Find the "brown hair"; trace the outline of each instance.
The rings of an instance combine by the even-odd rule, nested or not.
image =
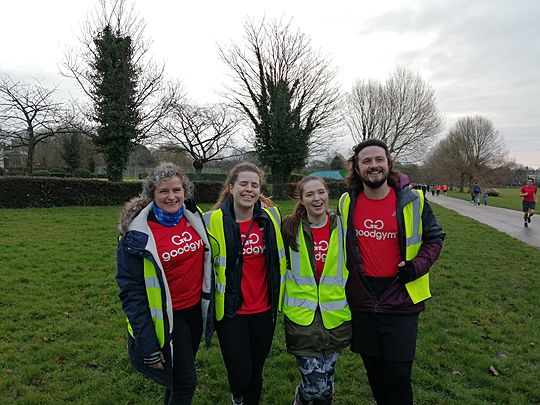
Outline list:
[[[217,201],[212,208],[212,210],[218,209],[225,200],[231,196],[230,190],[230,186],[234,185],[238,177],[239,173],[244,172],[252,172],[258,175],[261,188],[264,183],[264,173],[259,167],[254,164],[247,162],[241,162],[229,170],[228,176],[226,180],[223,184],[222,189]],[[272,207],[273,204],[270,198],[263,196],[262,191],[258,199],[262,202],[268,207]]]
[[[350,190],[363,190],[363,182],[357,168],[358,168],[358,155],[360,151],[369,146],[377,146],[382,148],[385,150],[385,154],[388,161],[388,166],[389,170],[388,181],[389,185],[394,186],[397,184],[399,177],[399,172],[393,170],[393,163],[394,163],[387,146],[384,142],[378,139],[368,139],[356,145],[353,149],[354,154],[348,159],[349,171],[347,178],[348,186]]]
[[[318,181],[322,183],[328,194],[329,190],[326,181],[320,177],[315,175],[309,175],[304,177],[295,184],[295,196],[297,201],[292,213],[285,221],[282,227],[283,233],[282,233],[286,247],[288,246],[295,251],[298,251],[297,236],[299,228],[300,227],[302,218],[307,217],[307,212],[305,206],[301,203],[304,187],[309,181]]]

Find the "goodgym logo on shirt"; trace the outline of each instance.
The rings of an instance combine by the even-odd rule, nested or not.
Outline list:
[[[355,229],[357,237],[364,237],[379,240],[393,239],[397,238],[397,232],[389,232],[381,231],[384,227],[384,222],[381,220],[374,220],[367,218],[363,224],[365,229]]]
[[[174,235],[171,239],[171,243],[179,247],[174,249],[169,252],[162,253],[162,259],[166,262],[177,256],[190,252],[194,252],[202,247],[203,241],[200,239],[196,241],[193,241],[193,235],[185,230],[181,235]]]
[[[325,263],[327,255],[328,247],[328,242],[324,240],[323,240],[318,243],[315,243],[314,246],[315,260],[317,261],[321,261]]]
[[[246,236],[241,234],[242,241],[246,243],[244,243],[243,255],[258,255],[263,254],[265,250],[265,246],[261,242],[260,236],[252,232],[247,240],[245,240]]]

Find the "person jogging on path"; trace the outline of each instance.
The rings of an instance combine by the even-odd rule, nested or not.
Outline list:
[[[406,405],[413,403],[411,376],[417,338],[419,313],[424,310],[424,301],[431,297],[429,289],[429,270],[439,256],[445,235],[422,192],[402,187],[403,179],[398,172],[393,171],[393,165],[386,143],[376,139],[369,139],[358,144],[354,149],[354,155],[349,159],[350,165],[348,180],[349,190],[339,199],[339,209],[347,229],[346,241],[349,276],[346,291],[352,317],[352,337],[351,350],[361,355],[374,398],[379,405],[401,404]]]
[[[474,204],[479,206],[480,204],[481,186],[476,181],[472,189],[473,199]]]
[[[528,178],[527,185],[522,186],[520,190],[520,195],[523,199],[522,206],[524,214],[524,226],[528,227],[532,217],[535,212],[536,198],[537,188],[532,178]]]

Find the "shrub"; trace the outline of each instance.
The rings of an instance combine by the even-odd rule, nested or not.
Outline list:
[[[138,178],[142,180],[146,178],[148,175],[148,173],[144,172],[142,172],[138,174]]]
[[[293,199],[294,197],[294,193],[295,183],[279,183],[281,184],[276,184],[272,185],[271,189],[271,193],[272,199],[282,199],[280,200]]]
[[[6,169],[5,174],[5,175],[14,176],[25,176],[26,174],[26,168],[22,167],[14,167]]]
[[[142,182],[138,181],[115,183],[94,179],[72,179],[33,177],[21,177],[5,176],[0,178],[0,208],[16,208],[39,207],[68,206],[72,205],[85,206],[119,205],[140,194]],[[222,182],[213,182],[204,181],[195,183],[195,200],[199,203],[213,203],[217,200],[221,190]],[[293,197],[294,183],[288,183],[274,186],[273,193],[265,186],[262,191],[266,195],[272,195],[273,199],[287,199]],[[345,183],[341,181],[328,182],[331,198],[338,198],[345,189]]]
[[[119,205],[140,194],[142,183],[139,181],[116,183],[94,179],[72,179],[29,177],[11,177],[5,176],[0,178],[0,208],[56,207],[73,205],[86,206]],[[221,187],[221,183],[200,182],[195,184],[195,198],[198,203],[212,203],[217,200]]]
[[[66,177],[68,173],[67,172],[64,168],[52,168],[49,170],[51,178],[52,177]]]
[[[294,191],[295,193],[295,183],[289,183],[277,184],[272,186],[271,194],[273,199],[291,199],[295,198]],[[329,189],[329,198],[339,198],[346,190],[346,182],[341,180],[335,181],[326,181]]]
[[[50,174],[49,170],[43,169],[39,169],[41,170],[34,170],[32,175],[38,177],[49,177],[50,175]]]
[[[204,181],[219,182],[223,183],[226,179],[227,177],[227,173],[199,173],[201,174],[193,173],[186,173],[187,177],[192,181]]]
[[[72,176],[74,178],[93,178],[94,176],[94,174],[89,170],[85,168],[78,168],[73,171]]]

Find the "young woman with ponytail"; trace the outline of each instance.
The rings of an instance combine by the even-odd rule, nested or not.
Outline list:
[[[283,226],[283,234],[287,256],[287,268],[283,290],[282,311],[284,315],[287,351],[295,356],[302,379],[295,390],[295,405],[309,404],[318,405],[331,404],[333,395],[335,369],[340,350],[349,345],[351,336],[350,313],[345,294],[345,285],[348,275],[345,258],[345,233],[341,217],[328,208],[329,193],[325,181],[317,176],[306,176],[296,184],[296,192],[298,200],[291,216],[287,218]]]
[[[205,214],[205,222],[210,233],[218,242],[218,255],[214,262],[215,294],[215,327],[227,372],[231,395],[232,405],[259,405],[262,389],[262,374],[265,361],[270,351],[275,327],[276,317],[280,296],[280,280],[285,271],[286,262],[281,230],[281,216],[270,200],[262,196],[263,173],[256,165],[245,162],[237,165],[231,169],[220,196],[213,209]]]

